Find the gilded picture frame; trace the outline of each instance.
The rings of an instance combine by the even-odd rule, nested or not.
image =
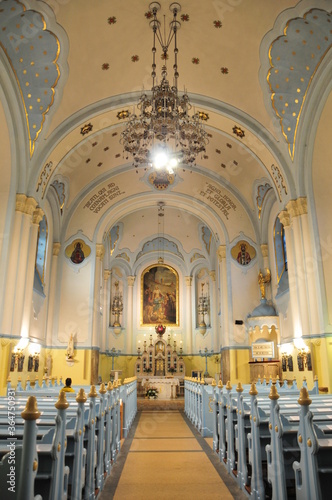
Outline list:
[[[141,305],[140,326],[147,326],[156,325],[161,323],[166,326],[179,326],[179,280],[178,273],[170,266],[163,264],[154,264],[143,271],[141,277]]]

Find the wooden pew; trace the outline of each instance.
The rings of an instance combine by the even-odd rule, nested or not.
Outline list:
[[[313,414],[309,408],[312,401],[309,397],[307,389],[303,388],[298,401],[300,405],[300,421],[298,433],[298,441],[301,455],[300,462],[296,461],[292,464],[295,474],[295,480],[296,496],[297,500],[304,500],[308,498],[311,500],[323,500],[330,497],[331,493],[332,477],[332,439],[324,435],[321,430],[314,425],[313,420]]]

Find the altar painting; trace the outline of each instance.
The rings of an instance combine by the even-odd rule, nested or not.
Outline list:
[[[157,266],[151,266],[143,271],[141,282],[141,325],[153,325],[161,323],[168,326],[178,326],[179,322],[178,317],[179,304],[178,293],[178,274],[171,266],[161,265]]]

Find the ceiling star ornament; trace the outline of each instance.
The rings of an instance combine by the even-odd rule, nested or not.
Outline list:
[[[87,134],[92,131],[93,127],[93,126],[90,122],[89,124],[85,124],[81,129],[80,132],[82,136],[83,134],[83,136]]]
[[[153,32],[152,65],[152,91],[142,94],[137,105],[138,113],[132,113],[121,136],[120,142],[125,152],[133,157],[133,165],[136,169],[141,167],[167,171],[171,175],[180,162],[183,166],[191,166],[195,164],[197,156],[204,153],[209,140],[198,114],[189,115],[192,107],[186,91],[179,96],[178,89],[178,80],[179,76],[177,58],[178,58],[177,35],[181,25],[177,15],[181,10],[181,5],[175,1],[169,6],[173,16],[169,26],[169,33],[166,32],[166,20],[163,27],[157,17],[159,11],[161,7],[158,2],[153,2],[149,5],[150,21],[150,26]],[[173,80],[173,86],[169,82],[167,72],[167,64],[168,52],[171,44],[174,45]],[[157,49],[156,44],[161,47],[163,62],[161,73],[160,84],[156,80],[156,57]]]
[[[117,117],[119,120],[126,119],[130,116],[129,110],[122,110],[117,113]]]
[[[245,132],[239,127],[238,126],[234,126],[233,129],[232,128],[234,134],[239,137],[242,138],[245,136]]]

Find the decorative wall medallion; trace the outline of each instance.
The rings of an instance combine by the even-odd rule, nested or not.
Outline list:
[[[108,70],[110,66],[109,67],[109,63],[103,63],[102,66],[102,70]]]
[[[253,260],[256,255],[256,251],[248,242],[244,240],[240,240],[231,250],[231,254],[234,260],[235,259],[241,266],[245,266],[247,265]]]
[[[83,136],[91,132],[93,128],[93,125],[91,123],[87,123],[89,124],[86,124],[82,127],[80,131],[81,135],[83,135]]]
[[[148,177],[148,181],[155,189],[160,190],[164,190],[174,183],[175,178],[175,174],[169,174],[166,172],[159,172],[153,171]]]
[[[222,26],[222,22],[219,20],[215,20],[213,23],[216,29],[217,28],[221,28]]]
[[[151,11],[147,11],[145,14],[145,16],[147,19],[151,19],[153,16],[152,12]]]
[[[129,110],[122,110],[117,113],[117,117],[119,120],[126,119],[128,118],[130,114]]]
[[[132,56],[131,59],[132,62],[138,62],[139,60],[139,56],[136,54]]]
[[[227,74],[229,73],[229,69],[226,67],[221,67],[221,73],[223,74]]]
[[[234,134],[238,137],[243,138],[245,136],[245,132],[239,127],[235,125],[232,130]]]
[[[115,16],[112,16],[108,18],[108,22],[110,25],[114,25],[117,21],[117,20]]]
[[[188,22],[189,20],[189,15],[187,14],[182,14],[181,16],[181,20],[184,22]]]
[[[195,57],[192,58],[192,63],[198,65],[200,61],[199,58]]]
[[[65,252],[66,257],[74,264],[80,264],[89,256],[91,252],[91,248],[81,239],[75,239],[71,244],[66,247]]]

